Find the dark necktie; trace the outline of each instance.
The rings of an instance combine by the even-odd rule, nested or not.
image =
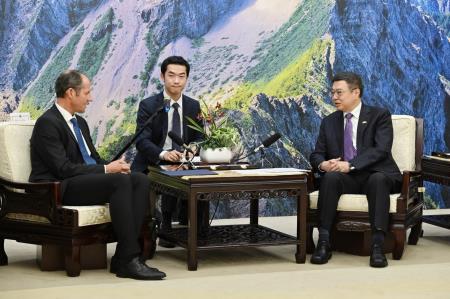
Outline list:
[[[345,114],[346,122],[344,132],[344,159],[345,161],[349,161],[355,157],[356,155],[356,150],[354,146],[353,147],[352,136],[352,132],[353,130],[351,118],[354,116],[350,113]]]
[[[178,135],[178,136],[182,137],[181,132],[181,126],[180,115],[178,109],[180,107],[178,103],[175,103],[171,105],[174,108],[172,120],[172,131]],[[181,152],[181,146],[172,141],[172,149],[176,150]]]
[[[83,158],[86,164],[90,165],[91,164],[97,164],[95,160],[89,155],[84,142],[81,131],[80,129],[76,118],[69,119],[73,125],[74,130],[79,148]]]

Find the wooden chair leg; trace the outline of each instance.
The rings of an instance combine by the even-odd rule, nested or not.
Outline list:
[[[65,268],[66,272],[69,277],[74,277],[79,276],[81,271],[81,267],[80,254],[81,246],[71,245],[73,246],[64,246],[65,264]]]
[[[4,240],[2,237],[0,240],[0,266],[3,266],[8,265],[8,257],[4,249]]]
[[[314,227],[312,226],[308,226],[307,228],[306,245],[306,253],[311,254],[314,252],[315,248],[315,246],[313,238],[313,233]]]
[[[396,229],[393,231],[394,239],[394,246],[392,254],[393,254],[393,258],[394,260],[398,260],[402,257],[405,245],[406,237],[406,229],[402,228],[403,229]]]
[[[417,245],[419,238],[422,233],[422,221],[419,221],[418,223],[411,228],[411,230],[410,234],[408,238],[408,244],[411,245]]]

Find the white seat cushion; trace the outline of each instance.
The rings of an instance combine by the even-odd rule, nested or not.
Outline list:
[[[28,182],[29,176],[31,171],[30,150],[30,140],[34,126],[35,121],[23,121],[19,122],[6,122],[0,123],[0,158],[0,176],[8,180],[16,182]],[[63,206],[64,208],[78,210],[78,222],[79,226],[83,226],[106,223],[111,221],[108,205],[94,205],[90,206]],[[17,213],[6,214],[6,218],[45,223],[50,222],[46,218],[34,215]]]
[[[368,202],[366,196],[363,194],[343,194],[340,198],[338,204],[337,210],[340,211],[368,212]],[[310,199],[309,203],[310,205],[310,209],[317,209],[319,191],[316,191],[309,194]],[[397,206],[397,199],[401,194],[390,194],[390,206],[389,213],[395,213]]]
[[[109,210],[109,205],[94,205],[90,206],[62,206],[66,209],[78,210],[78,227],[99,224],[107,223],[111,222]],[[49,223],[48,219],[44,217],[35,215],[19,213],[9,213],[4,217],[11,219],[28,221],[33,222],[45,223]]]

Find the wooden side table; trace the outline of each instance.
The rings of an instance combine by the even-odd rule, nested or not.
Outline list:
[[[429,156],[423,156],[422,161],[422,175],[424,180],[439,184],[450,186],[450,159],[441,158]],[[450,229],[450,214],[444,214],[440,215],[431,215],[423,216],[423,221],[427,223],[445,228]]]

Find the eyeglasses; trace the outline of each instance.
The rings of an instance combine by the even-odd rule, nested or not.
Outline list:
[[[335,94],[338,97],[342,96],[345,92],[349,91],[350,92],[356,89],[357,88],[352,88],[354,89],[346,90],[337,89],[339,90],[332,90],[330,93],[332,98]]]

